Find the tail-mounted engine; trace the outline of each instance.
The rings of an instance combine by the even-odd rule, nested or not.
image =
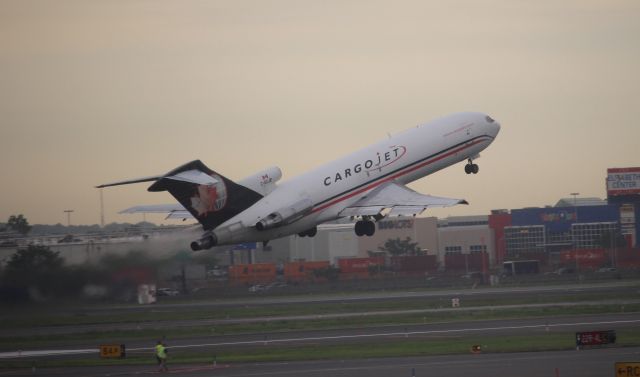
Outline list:
[[[255,226],[257,230],[262,231],[277,227],[291,223],[299,219],[311,211],[313,207],[313,203],[309,198],[298,201],[289,206],[280,209],[270,214],[256,223]]]
[[[206,232],[201,239],[191,242],[190,246],[193,251],[197,251],[207,249],[209,249],[217,244],[218,242],[216,235],[211,232]]]

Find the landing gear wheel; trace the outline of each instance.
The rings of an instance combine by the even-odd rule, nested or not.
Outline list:
[[[355,229],[354,229],[357,236],[371,236],[375,234],[375,223],[371,221],[365,220],[361,220],[363,221],[357,221],[355,225]]]
[[[300,233],[298,233],[298,236],[303,237],[314,237],[317,233],[317,227],[315,227]]]
[[[375,233],[375,223],[371,221],[368,221],[364,224],[366,224],[365,231],[365,235],[371,237],[369,236],[373,236]]]
[[[479,172],[479,168],[478,165],[473,163],[471,159],[469,159],[467,164],[465,166],[465,173],[468,174],[476,174]]]

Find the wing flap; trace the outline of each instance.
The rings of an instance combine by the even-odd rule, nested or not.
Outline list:
[[[426,208],[425,206],[394,206],[388,214],[387,216],[410,216],[417,215],[423,212]]]
[[[378,214],[384,209],[391,209],[387,216],[412,215],[416,215],[421,213],[426,209],[430,207],[445,207],[460,204],[468,204],[467,200],[440,197],[429,195],[421,194],[403,185],[396,182],[389,182],[380,186],[352,205],[344,209],[340,214],[342,216],[370,216]]]
[[[353,207],[347,207],[339,214],[344,217],[357,216],[373,216],[381,212],[385,207],[383,206],[369,206],[357,207],[351,206]]]

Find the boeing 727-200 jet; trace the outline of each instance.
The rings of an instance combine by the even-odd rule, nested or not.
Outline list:
[[[467,161],[464,171],[468,174],[478,174],[478,166],[472,161],[494,141],[500,129],[499,123],[486,114],[470,112],[449,115],[415,127],[281,183],[277,183],[283,174],[278,167],[269,168],[237,182],[232,181],[196,160],[179,167],[166,174],[100,185],[98,188],[141,182],[154,182],[147,191],[168,191],[180,204],[172,205],[137,206],[122,212],[163,212],[174,218],[195,218],[202,226],[204,235],[190,244],[193,250],[209,249],[213,246],[270,240],[293,234],[313,237],[316,233],[318,224],[344,217],[356,218],[355,233],[359,236],[372,236],[375,231],[375,222],[387,216],[416,215],[431,207],[443,207],[468,203],[463,199],[453,199],[420,194],[408,188],[406,184],[462,161]]]

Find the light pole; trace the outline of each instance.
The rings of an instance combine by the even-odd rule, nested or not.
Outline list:
[[[577,192],[574,192],[569,194],[572,195],[574,199],[573,198],[574,203],[574,207],[577,207],[577,196],[581,194]]]
[[[67,214],[67,218],[68,228],[70,225],[70,221],[71,213],[75,212],[73,211],[75,210],[69,209],[62,211],[65,212]]]

